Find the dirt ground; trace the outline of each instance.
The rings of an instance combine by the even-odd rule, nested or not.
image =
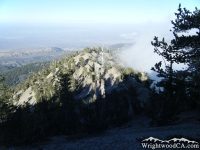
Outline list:
[[[120,127],[108,130],[103,133],[96,135],[80,139],[72,140],[66,136],[62,136],[52,137],[49,142],[38,143],[33,145],[21,147],[14,147],[10,148],[0,147],[0,149],[19,150],[142,150],[141,140],[143,140],[149,137],[154,137],[162,140],[166,140],[170,137],[177,137],[190,138],[194,139],[200,143],[200,122],[198,121],[199,113],[195,110],[184,113],[180,115],[180,120],[177,124],[163,127],[150,127],[149,123],[147,123],[151,120],[143,115],[136,116],[128,123]]]

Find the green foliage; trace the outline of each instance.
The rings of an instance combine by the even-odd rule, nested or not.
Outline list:
[[[5,122],[7,122],[11,118],[13,111],[14,113],[15,108],[12,104],[12,101],[10,100],[11,96],[11,89],[7,88],[9,87],[4,84],[4,78],[1,74],[0,77],[0,144],[1,142],[4,138],[5,134],[4,135],[5,127],[6,127]]]
[[[96,52],[94,53],[99,52],[101,51],[101,47],[95,47],[91,48],[87,47],[85,48],[84,48],[83,52],[88,53]]]
[[[123,70],[121,74],[121,78],[123,81],[127,81],[128,77],[131,76],[129,77],[134,77],[135,73],[135,71],[131,68],[127,68]]]
[[[190,90],[191,97],[189,98],[192,100],[199,102],[200,96],[199,92],[200,88],[200,84],[199,80],[200,74],[200,49],[199,51],[200,45],[200,30],[199,26],[200,22],[200,12],[197,8],[192,12],[191,12],[185,8],[182,9],[180,4],[179,6],[178,13],[175,13],[175,14],[177,18],[175,21],[172,21],[174,31],[173,32],[175,39],[171,42],[176,53],[178,53],[179,54],[175,54],[178,56],[176,60],[177,63],[186,63],[189,67],[185,71],[184,76],[186,73],[187,85],[187,86]],[[192,35],[186,35],[178,36],[178,34],[191,31],[192,30],[197,30],[196,34]]]
[[[0,65],[0,70],[1,74],[2,72],[7,70],[12,69],[15,67],[13,66],[5,66],[1,64]]]
[[[152,119],[150,123],[153,125],[161,126],[173,124],[174,122],[178,120],[178,114],[180,113],[179,106],[181,104],[180,101],[176,101],[176,99],[172,98],[173,99],[168,99],[167,100],[166,95],[163,91],[159,91],[155,90],[155,86],[154,88],[152,88],[151,94],[148,103],[148,116]]]
[[[196,101],[194,102],[200,103],[200,93],[199,95],[200,88],[200,84],[199,80],[200,76],[200,26],[199,28],[200,20],[200,10],[196,8],[193,12],[191,12],[185,8],[182,9],[180,4],[179,6],[178,13],[176,13],[177,19],[174,21],[172,21],[174,31],[173,33],[176,39],[172,40],[173,47],[183,51],[179,51],[178,56],[179,56],[176,61],[176,62],[181,63],[185,63],[189,66],[187,70],[185,70],[187,73],[188,86],[191,90],[189,91],[191,95],[190,99]],[[186,35],[178,36],[178,34],[191,31],[192,30],[197,30],[196,34],[192,35]]]
[[[41,70],[46,67],[49,67],[50,63],[51,62],[43,62],[39,63],[34,63],[30,64],[20,67],[12,69],[2,72],[2,75],[5,77],[5,81],[4,82],[9,85],[13,86],[17,86],[18,84],[22,83],[30,76],[31,76],[32,73],[37,72]]]
[[[73,116],[67,115],[67,113],[64,107],[59,107],[54,101],[53,105],[51,102],[55,100],[47,101],[45,100],[39,103],[38,103],[36,107],[34,107],[34,112],[30,113],[30,107],[27,106],[24,108],[19,107],[13,115],[11,119],[5,123],[6,126],[4,142],[8,145],[16,145],[29,144],[35,142],[41,141],[41,140],[53,135],[65,134],[69,134],[74,131],[73,130],[74,126],[70,126],[72,122],[67,121],[67,117],[71,117],[71,121],[72,121],[76,118]],[[12,126],[16,126],[13,129]]]
[[[114,90],[110,94],[106,94],[105,98],[101,97],[102,96],[97,97],[97,98],[86,105],[86,101],[82,101],[79,105],[79,108],[81,117],[83,120],[83,130],[90,134],[91,133],[99,132],[103,131],[109,127],[113,127],[120,126],[124,123],[128,121],[131,117],[129,113],[129,106],[131,106],[133,110],[137,113],[141,110],[140,106],[135,89],[133,87],[129,87],[129,90],[118,91]]]
[[[133,77],[135,73],[136,75],[136,72],[131,68],[126,68],[123,72],[124,74],[129,75]]]
[[[17,145],[28,144],[40,141],[52,136],[63,134],[67,134],[68,135],[77,133],[78,119],[77,115],[75,112],[75,101],[73,98],[73,92],[69,91],[70,72],[69,74],[60,74],[61,81],[60,82],[62,88],[60,89],[59,93],[55,93],[48,99],[43,95],[39,96],[40,101],[32,107],[27,102],[26,106],[22,107],[22,106],[18,107],[12,115],[7,121],[2,124],[4,126],[3,135],[4,135],[2,139],[4,144],[11,145]],[[43,92],[46,88],[47,87],[43,87]],[[47,89],[50,90],[50,88]]]
[[[92,50],[88,47],[86,47],[86,49],[85,47],[83,51],[87,53],[90,53],[91,51]]]
[[[112,67],[110,63],[105,63],[104,65],[104,69],[107,70],[111,69]]]
[[[121,71],[121,77],[119,78],[123,79],[121,80],[126,82],[128,80],[128,76],[129,77],[135,78],[138,82],[143,83],[145,83],[147,88],[149,88],[152,82],[152,81],[148,76],[146,73],[139,72],[134,70],[131,68],[125,68],[125,69]]]
[[[10,105],[11,103],[9,99],[10,99],[11,95],[11,89],[9,89],[9,88],[4,82],[4,78],[1,74],[0,76],[0,123],[1,123],[7,120],[10,114],[10,108],[11,110]]]
[[[22,84],[18,85],[14,93],[14,97],[10,95],[8,99],[18,101],[20,97],[20,93],[18,96],[16,93],[24,92],[27,88],[31,88],[35,92],[36,103],[35,105],[25,104],[16,108],[11,104],[12,108],[15,108],[10,114],[8,119],[2,124],[0,124],[0,128],[2,132],[2,139],[0,139],[4,144],[11,145],[17,145],[30,144],[34,142],[39,142],[52,136],[61,135],[81,135],[90,134],[103,131],[111,127],[120,126],[131,118],[130,106],[135,113],[139,113],[141,109],[140,101],[137,98],[137,94],[134,88],[130,86],[119,91],[115,90],[108,94],[107,92],[104,97],[100,96],[91,98],[89,103],[88,100],[74,99],[80,89],[80,80],[74,78],[76,72],[78,68],[75,64],[75,56],[81,53],[76,53],[57,61],[53,61],[48,69],[46,67],[38,73],[34,73]],[[78,60],[80,61],[84,71],[80,78],[84,77],[90,74],[94,81],[97,81],[97,76],[94,72],[94,66],[91,66],[90,71],[86,70],[88,66],[85,66],[85,61],[83,57]],[[123,71],[124,76],[125,75],[133,77],[134,69],[128,68]],[[91,53],[101,51],[101,47],[97,48],[86,48],[86,51],[90,51]],[[108,65],[108,70],[111,66],[111,64],[105,64]],[[122,71],[123,70],[120,66],[118,70]],[[112,74],[110,78],[114,79]],[[107,82],[105,78],[103,83]]]
[[[78,84],[76,79],[72,78],[71,77],[70,84],[70,89],[71,91],[75,91],[77,88]]]
[[[126,91],[128,90],[121,91],[119,92],[115,90],[109,94],[106,94],[106,103],[105,108],[106,112],[106,116],[109,122],[112,126],[119,126],[126,122],[130,119],[130,117],[128,113],[129,109],[129,99],[131,99],[131,106],[134,107],[134,101],[136,101],[137,97],[136,99],[137,94],[133,92],[132,94],[131,90],[130,88],[130,90]],[[124,94],[119,94],[122,93]]]
[[[164,125],[170,123],[177,114],[179,110],[184,108],[185,104],[186,108],[191,108],[194,102],[195,101],[199,100],[200,96],[199,92],[200,88],[199,79],[200,76],[199,71],[200,55],[199,51],[200,45],[200,33],[196,32],[197,35],[186,35],[179,36],[178,33],[184,32],[188,31],[192,29],[196,29],[199,31],[200,12],[196,7],[196,10],[192,13],[186,9],[182,9],[180,4],[179,6],[178,13],[175,13],[176,17],[177,17],[175,21],[172,21],[174,38],[170,44],[166,43],[164,37],[160,42],[156,36],[152,44],[154,47],[154,52],[161,56],[165,65],[163,69],[162,65],[162,61],[156,63],[152,70],[158,73],[157,76],[162,79],[155,85],[162,90],[158,91],[153,90],[153,95],[151,99],[152,107],[151,109],[155,111],[154,117],[152,116],[153,120],[158,124]],[[183,63],[188,65],[189,67],[188,69],[175,71],[173,67],[175,63]],[[180,106],[180,102],[184,104],[181,105]]]
[[[120,71],[124,70],[123,69],[119,64],[113,64],[113,67]]]
[[[83,57],[80,57],[79,60],[81,66],[84,67],[86,65],[85,61]]]

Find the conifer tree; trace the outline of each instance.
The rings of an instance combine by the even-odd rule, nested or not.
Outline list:
[[[193,12],[191,12],[185,8],[181,9],[181,5],[179,5],[178,12],[179,13],[175,13],[175,14],[177,18],[175,21],[172,21],[173,27],[173,33],[175,37],[175,39],[170,43],[173,45],[173,49],[178,50],[179,50],[178,56],[179,56],[176,61],[178,63],[185,63],[188,65],[187,72],[187,85],[189,89],[190,99],[196,101],[200,102],[199,100],[200,98],[200,69],[200,10],[196,8]],[[177,34],[185,33],[189,33],[193,31],[197,32],[190,35],[184,35],[180,36]]]
[[[4,83],[4,78],[1,74],[0,76],[0,123],[1,123],[5,122],[8,118],[10,114],[10,110],[12,110],[8,107],[10,107],[11,103],[9,100],[10,96],[10,93],[7,86]]]
[[[164,60],[157,63],[151,69],[159,74],[156,75],[162,79],[158,82],[157,82],[156,86],[160,88],[159,94],[161,101],[161,105],[159,105],[160,109],[158,109],[157,116],[154,118],[157,118],[157,123],[159,122],[158,120],[165,120],[164,124],[171,121],[173,119],[179,108],[180,101],[187,98],[188,100],[194,98],[194,100],[198,100],[200,97],[199,91],[200,89],[200,81],[199,83],[200,75],[200,41],[200,12],[196,7],[194,12],[191,12],[185,8],[182,9],[180,4],[178,9],[178,13],[175,13],[176,17],[176,21],[172,21],[173,27],[173,31],[174,38],[169,45],[164,38],[162,40],[158,40],[158,37],[155,37],[153,42],[151,42],[154,47],[154,52],[158,54]],[[189,66],[184,70],[174,70],[174,64],[178,64],[183,63]],[[194,29],[198,31],[193,35],[180,35],[180,33],[188,32]],[[163,61],[165,66],[163,68],[162,66]]]

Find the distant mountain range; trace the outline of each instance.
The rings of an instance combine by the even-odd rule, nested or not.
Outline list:
[[[62,57],[71,53],[73,53],[76,51],[70,51],[64,50],[60,48],[56,47],[49,47],[45,48],[42,48],[26,50],[12,51],[0,52],[0,72],[14,68],[26,65],[27,64],[41,62],[50,61],[58,59]]]
[[[43,48],[39,48],[23,50],[7,51],[0,51],[0,72],[14,68],[26,65],[27,64],[40,62],[49,61],[55,60],[60,58],[71,53],[73,53],[80,50],[81,49],[75,48],[66,48],[62,49],[57,47],[45,47]],[[121,43],[117,44],[111,45],[107,47],[110,50],[122,50],[127,48],[131,46],[133,44],[131,43]]]
[[[42,48],[30,50],[12,51],[4,52],[0,52],[0,58],[13,57],[21,57],[25,55],[29,55],[41,53],[51,53],[49,52],[53,53],[51,52],[55,53],[59,53],[66,52],[62,49],[57,47],[49,47],[47,48]]]

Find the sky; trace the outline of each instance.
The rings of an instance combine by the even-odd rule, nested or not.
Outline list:
[[[80,22],[87,22],[110,23],[138,23],[152,21],[159,22],[164,20],[173,17],[173,12],[176,11],[179,3],[182,3],[182,6],[187,8],[190,10],[194,10],[194,7],[200,6],[200,0],[167,0],[163,1],[159,0],[0,0],[0,22],[19,23],[57,23]]]
[[[194,11],[195,7],[200,8],[200,0],[0,0],[0,51],[17,50],[26,50],[34,48],[49,47],[72,48],[80,48],[106,45],[105,46],[122,43],[133,43],[132,47],[126,50],[124,54],[127,66],[148,72],[154,64],[162,59],[153,52],[154,50],[151,44],[154,36],[158,36],[161,40],[164,36],[166,41],[170,41],[173,37],[173,34],[169,31],[172,27],[171,20],[175,19],[174,13],[177,12],[178,6],[181,3],[182,8],[186,7],[189,11]]]

